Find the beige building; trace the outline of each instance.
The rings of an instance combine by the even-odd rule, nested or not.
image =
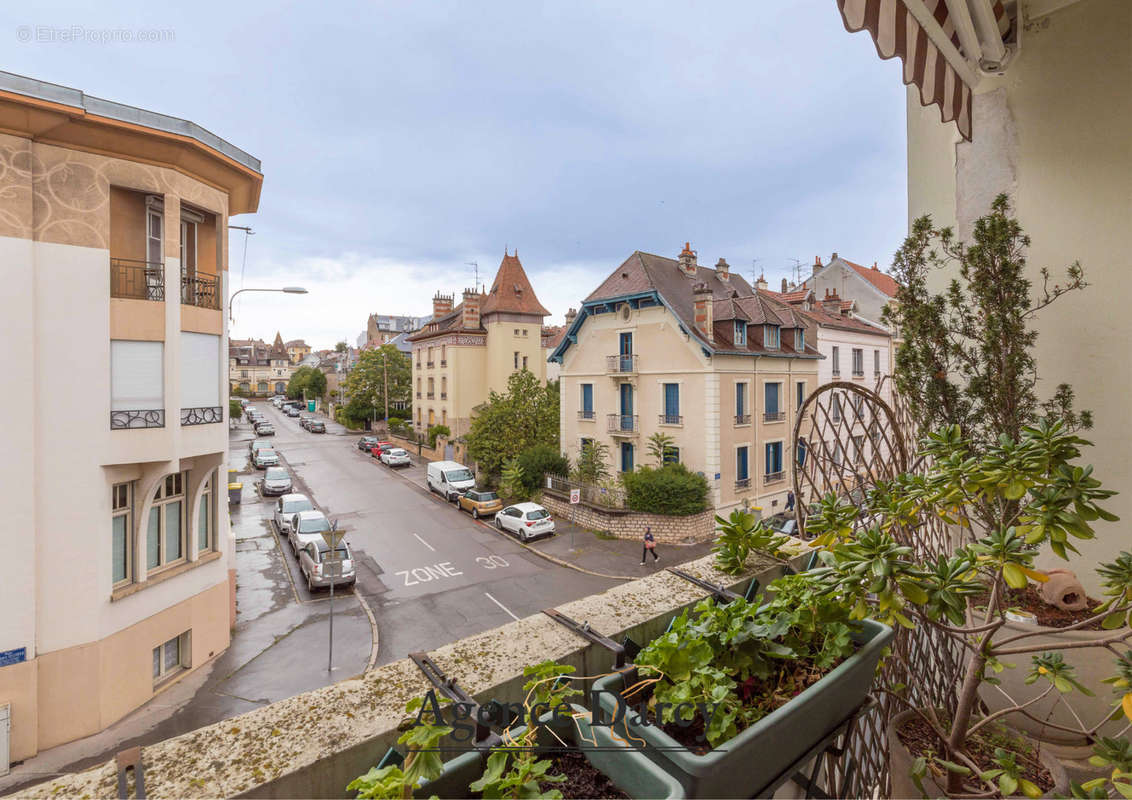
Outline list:
[[[229,382],[231,391],[259,397],[285,393],[287,384],[299,363],[292,361],[292,355],[284,344],[279,332],[270,346],[261,339],[233,340],[229,341]]]
[[[647,460],[648,437],[659,431],[671,436],[675,445],[668,457],[706,475],[715,507],[722,512],[737,506],[761,506],[767,515],[783,509],[791,478],[790,444],[797,409],[818,384],[817,326],[770,291],[755,290],[721,258],[714,268],[699,266],[695,252],[686,246],[678,260],[636,251],[587,298],[550,359],[560,363],[561,439],[564,455],[575,461],[585,440],[598,440],[609,446],[613,471],[630,471]]]
[[[474,408],[488,400],[491,391],[506,392],[509,377],[518,370],[527,369],[541,382],[545,382],[548,336],[544,336],[542,321],[549,313],[540,303],[516,254],[505,255],[490,290],[485,294],[472,289],[464,290],[461,304],[453,306],[454,296],[438,293],[433,300],[433,317],[419,332],[409,337],[412,348],[413,422],[419,433],[434,425],[447,425],[454,437],[467,433]]]
[[[311,348],[303,339],[287,341],[284,346],[288,354],[291,364],[297,365],[311,352]]]
[[[1062,380],[1073,384],[1080,407],[1094,410],[1096,428],[1084,435],[1096,444],[1085,455],[1106,487],[1120,491],[1107,506],[1126,521],[1132,514],[1132,431],[1127,423],[1127,398],[1132,390],[1132,363],[1111,355],[1123,351],[1132,335],[1132,323],[1126,311],[1132,276],[1124,265],[1132,248],[1132,91],[1132,4],[1124,0],[1023,0],[1002,8],[997,32],[963,30],[959,46],[951,42],[956,23],[945,12],[943,26],[923,26],[931,49],[923,61],[940,66],[953,92],[940,99],[917,67],[906,67],[913,80],[907,99],[908,220],[930,213],[936,225],[953,225],[959,238],[970,240],[974,220],[987,212],[996,193],[1007,192],[1032,243],[1027,254],[1031,280],[1040,288],[1043,266],[1055,274],[1077,259],[1085,267],[1089,288],[1064,297],[1036,315],[1039,396],[1048,395]],[[1087,557],[1108,558],[1128,540],[1121,523],[1097,523],[1097,539],[1075,543]],[[849,0],[843,13],[849,29],[871,28],[860,0]],[[883,54],[895,53],[889,22],[881,19],[872,34]],[[1088,589],[1097,588],[1092,570],[1080,569]],[[941,110],[957,124],[940,123]]]
[[[22,343],[9,359],[7,378],[21,390],[6,393],[12,423],[5,428],[0,474],[6,516],[0,539],[9,567],[0,583],[0,707],[11,708],[11,759],[25,759],[44,749],[97,733],[227,649],[234,616],[234,563],[225,507],[227,420],[225,378],[228,217],[256,211],[262,179],[258,160],[190,122],[96,98],[73,89],[0,72],[0,258],[6,282],[0,301],[0,319],[6,341]]]

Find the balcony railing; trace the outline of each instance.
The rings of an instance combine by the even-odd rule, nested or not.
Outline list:
[[[777,472],[764,474],[764,485],[774,484],[783,481],[785,472],[781,471]]]
[[[578,420],[588,420],[593,421],[595,418],[595,412],[592,410],[578,410]]]
[[[150,410],[119,410],[110,412],[110,426],[112,430],[139,428],[157,428],[164,427],[164,409],[152,409]]]
[[[180,413],[181,425],[183,426],[222,423],[223,419],[222,407],[208,407],[182,408]]]
[[[435,399],[435,393],[433,392],[428,392],[426,396],[426,399]]]
[[[417,391],[416,393],[416,397],[417,399],[421,399],[422,395],[422,392],[421,391]]]
[[[683,421],[682,415],[674,414],[660,414],[658,420],[660,424],[671,425],[682,425]]]
[[[736,414],[734,418],[736,425],[745,425],[751,422],[751,414]]]
[[[832,369],[832,376],[835,377],[839,377],[841,373],[840,369],[836,367]]]
[[[439,363],[439,367],[443,368],[447,366],[447,360],[445,359],[441,359]]]
[[[447,393],[445,392],[441,392],[440,395],[440,399],[442,400],[446,400],[447,398]]]
[[[615,355],[607,356],[607,372],[611,374],[630,374],[638,372],[638,355],[634,354],[621,354]]]
[[[426,367],[430,369],[434,368],[436,362],[432,361],[428,361],[427,363],[426,361]]]
[[[783,411],[770,411],[764,412],[763,416],[764,422],[776,422],[785,420],[787,414]]]
[[[738,479],[735,482],[735,490],[741,490],[750,488],[751,482],[750,477],[746,478]]]
[[[159,301],[165,301],[164,270],[163,264],[132,259],[110,258],[110,289],[111,297]]]
[[[864,377],[864,368],[858,369],[854,368],[852,372],[853,377]]]
[[[181,282],[181,300],[182,304],[217,310],[221,309],[218,275],[199,272],[190,273],[183,270]]]
[[[636,435],[639,431],[638,415],[609,414],[607,417],[607,424],[608,432],[614,435]]]

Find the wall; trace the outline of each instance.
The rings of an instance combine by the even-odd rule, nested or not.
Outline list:
[[[607,533],[617,538],[635,540],[641,540],[648,526],[658,542],[671,544],[712,541],[715,536],[714,510],[710,509],[698,514],[683,516],[671,516],[605,508],[584,503],[570,504],[568,497],[543,489],[541,503],[557,518],[571,521],[584,528]]]
[[[1030,278],[1040,287],[1039,268],[1049,267],[1057,283],[1065,265],[1080,259],[1090,287],[1062,298],[1036,316],[1039,396],[1048,396],[1059,382],[1070,382],[1076,391],[1078,407],[1095,411],[1096,427],[1084,435],[1096,444],[1084,455],[1106,487],[1120,491],[1106,506],[1126,521],[1132,514],[1132,431],[1127,424],[1127,398],[1132,388],[1132,362],[1122,356],[1132,335],[1132,323],[1125,311],[1132,281],[1126,262],[1132,247],[1132,137],[1132,94],[1126,89],[1132,70],[1132,5],[1124,0],[1082,0],[1026,24],[1021,52],[1004,77],[987,81],[974,97],[974,142],[957,144],[953,125],[940,125],[937,109],[922,109],[910,92],[908,105],[909,220],[929,212],[937,225],[957,225],[959,236],[969,237],[971,221],[986,212],[995,192],[1012,189],[1018,218],[1032,240],[1028,256]],[[1127,543],[1122,523],[1096,523],[1097,539],[1077,543],[1087,562],[1106,560]],[[1078,569],[1087,588],[1095,591],[1098,584],[1090,569]],[[938,275],[937,290],[950,275]]]

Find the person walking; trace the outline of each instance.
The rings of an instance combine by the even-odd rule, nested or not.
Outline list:
[[[792,490],[790,490],[787,495],[785,509],[786,513],[794,510],[795,502],[795,496]]]
[[[642,560],[640,564],[645,566],[647,554],[651,553],[654,559],[654,563],[660,559],[655,548],[656,543],[651,531],[651,527],[646,527],[643,542]]]

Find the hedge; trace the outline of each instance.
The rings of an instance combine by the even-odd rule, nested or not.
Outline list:
[[[522,470],[522,482],[527,491],[532,493],[542,488],[545,477],[548,473],[565,475],[569,472],[569,465],[567,459],[559,453],[554,446],[543,444],[533,446],[521,452],[517,458],[518,465]]]
[[[658,468],[643,466],[632,472],[623,473],[621,479],[626,491],[628,508],[635,511],[678,516],[695,514],[704,511],[708,506],[708,483],[702,475],[689,471],[685,465],[678,463],[670,463]]]

